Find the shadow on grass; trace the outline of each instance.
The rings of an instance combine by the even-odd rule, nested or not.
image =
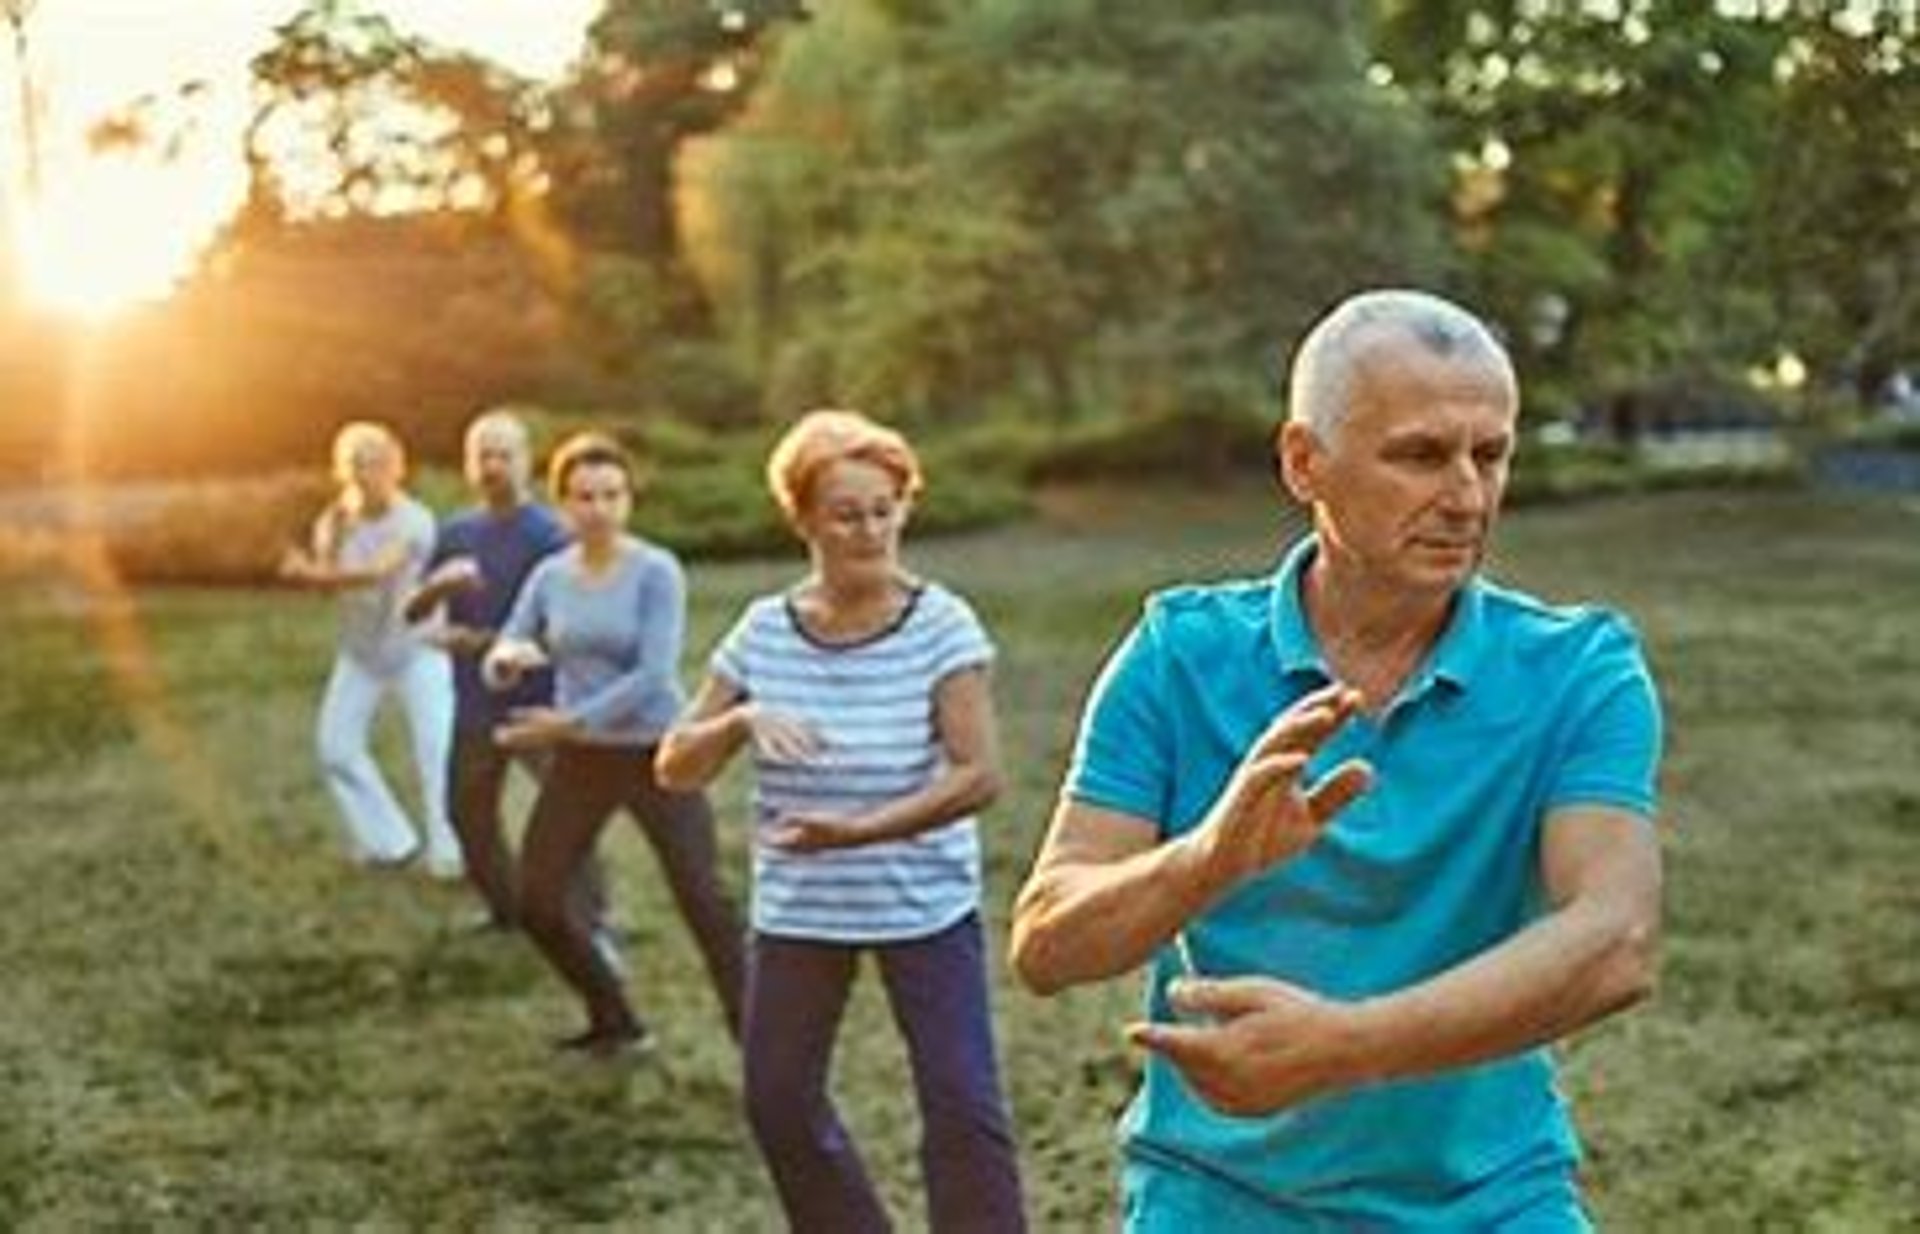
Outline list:
[[[447,1151],[458,1172],[486,1194],[504,1196],[566,1221],[603,1222],[630,1216],[633,1180],[662,1158],[672,1160],[676,1172],[691,1175],[729,1170],[740,1151],[739,1133],[728,1133],[732,1100],[699,1114],[720,1095],[691,1093],[652,1063],[632,1066],[578,1063],[561,1065],[576,1073],[557,1076],[559,1083],[525,1084],[469,1105],[470,1117],[448,1128]]]
[[[215,960],[210,975],[179,990],[168,1011],[178,1043],[190,1053],[235,1032],[251,1036],[264,1029],[295,1028],[321,1023],[340,1024],[444,1002],[489,998],[518,991],[523,975],[504,957],[448,942],[405,957],[381,951],[280,952],[243,954]]]

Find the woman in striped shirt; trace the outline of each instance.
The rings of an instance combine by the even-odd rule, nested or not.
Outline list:
[[[921,1153],[932,1229],[1024,1230],[1017,1164],[992,1042],[982,935],[980,847],[974,815],[1001,791],[988,678],[993,648],[967,602],[941,586],[914,578],[899,563],[900,538],[921,474],[905,439],[855,413],[822,411],[804,417],[778,444],[768,464],[769,487],[809,552],[812,572],[791,590],[752,601],[713,654],[709,674],[693,703],[663,740],[655,764],[662,785],[689,791],[708,783],[735,753],[750,743],[755,770],[754,889],[744,1034],[746,1102],[754,1131],[795,1231],[868,1231],[889,1229],[888,1217],[827,1092],[830,1056],[861,952],[875,955],[895,1019],[906,1037],[923,1126]]]

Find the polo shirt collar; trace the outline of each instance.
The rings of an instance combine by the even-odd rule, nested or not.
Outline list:
[[[1307,534],[1290,549],[1279,567],[1271,602],[1270,628],[1279,668],[1284,675],[1315,675],[1324,680],[1332,679],[1315,635],[1307,619],[1301,594],[1305,573],[1318,549],[1317,537]]]
[[[1484,583],[1476,573],[1457,594],[1452,612],[1434,648],[1402,688],[1402,699],[1412,699],[1442,683],[1456,690],[1467,690],[1484,655],[1487,639]],[[1317,537],[1309,533],[1290,549],[1279,568],[1271,602],[1270,629],[1278,666],[1285,676],[1312,674],[1327,682],[1333,679],[1306,614],[1301,592],[1305,574],[1319,548]]]

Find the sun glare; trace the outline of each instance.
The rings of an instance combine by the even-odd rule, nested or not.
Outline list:
[[[29,295],[51,311],[91,321],[105,319],[132,306],[165,298],[186,272],[212,224],[204,182],[178,168],[159,168],[111,158],[95,158],[84,162],[48,186],[36,208],[22,221],[20,238]]]

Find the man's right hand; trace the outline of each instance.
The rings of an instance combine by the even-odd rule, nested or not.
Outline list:
[[[492,630],[448,622],[431,636],[434,644],[456,657],[475,658],[484,656],[494,642],[495,634]]]
[[[427,585],[446,593],[477,589],[483,585],[484,579],[477,559],[469,555],[450,557],[432,571],[425,581]]]
[[[1299,853],[1315,842],[1332,817],[1371,786],[1373,771],[1361,760],[1346,761],[1309,788],[1301,787],[1301,774],[1312,756],[1360,707],[1363,696],[1352,688],[1334,683],[1297,700],[1278,715],[1242,759],[1202,826],[1187,839],[1205,879],[1223,891]]]

